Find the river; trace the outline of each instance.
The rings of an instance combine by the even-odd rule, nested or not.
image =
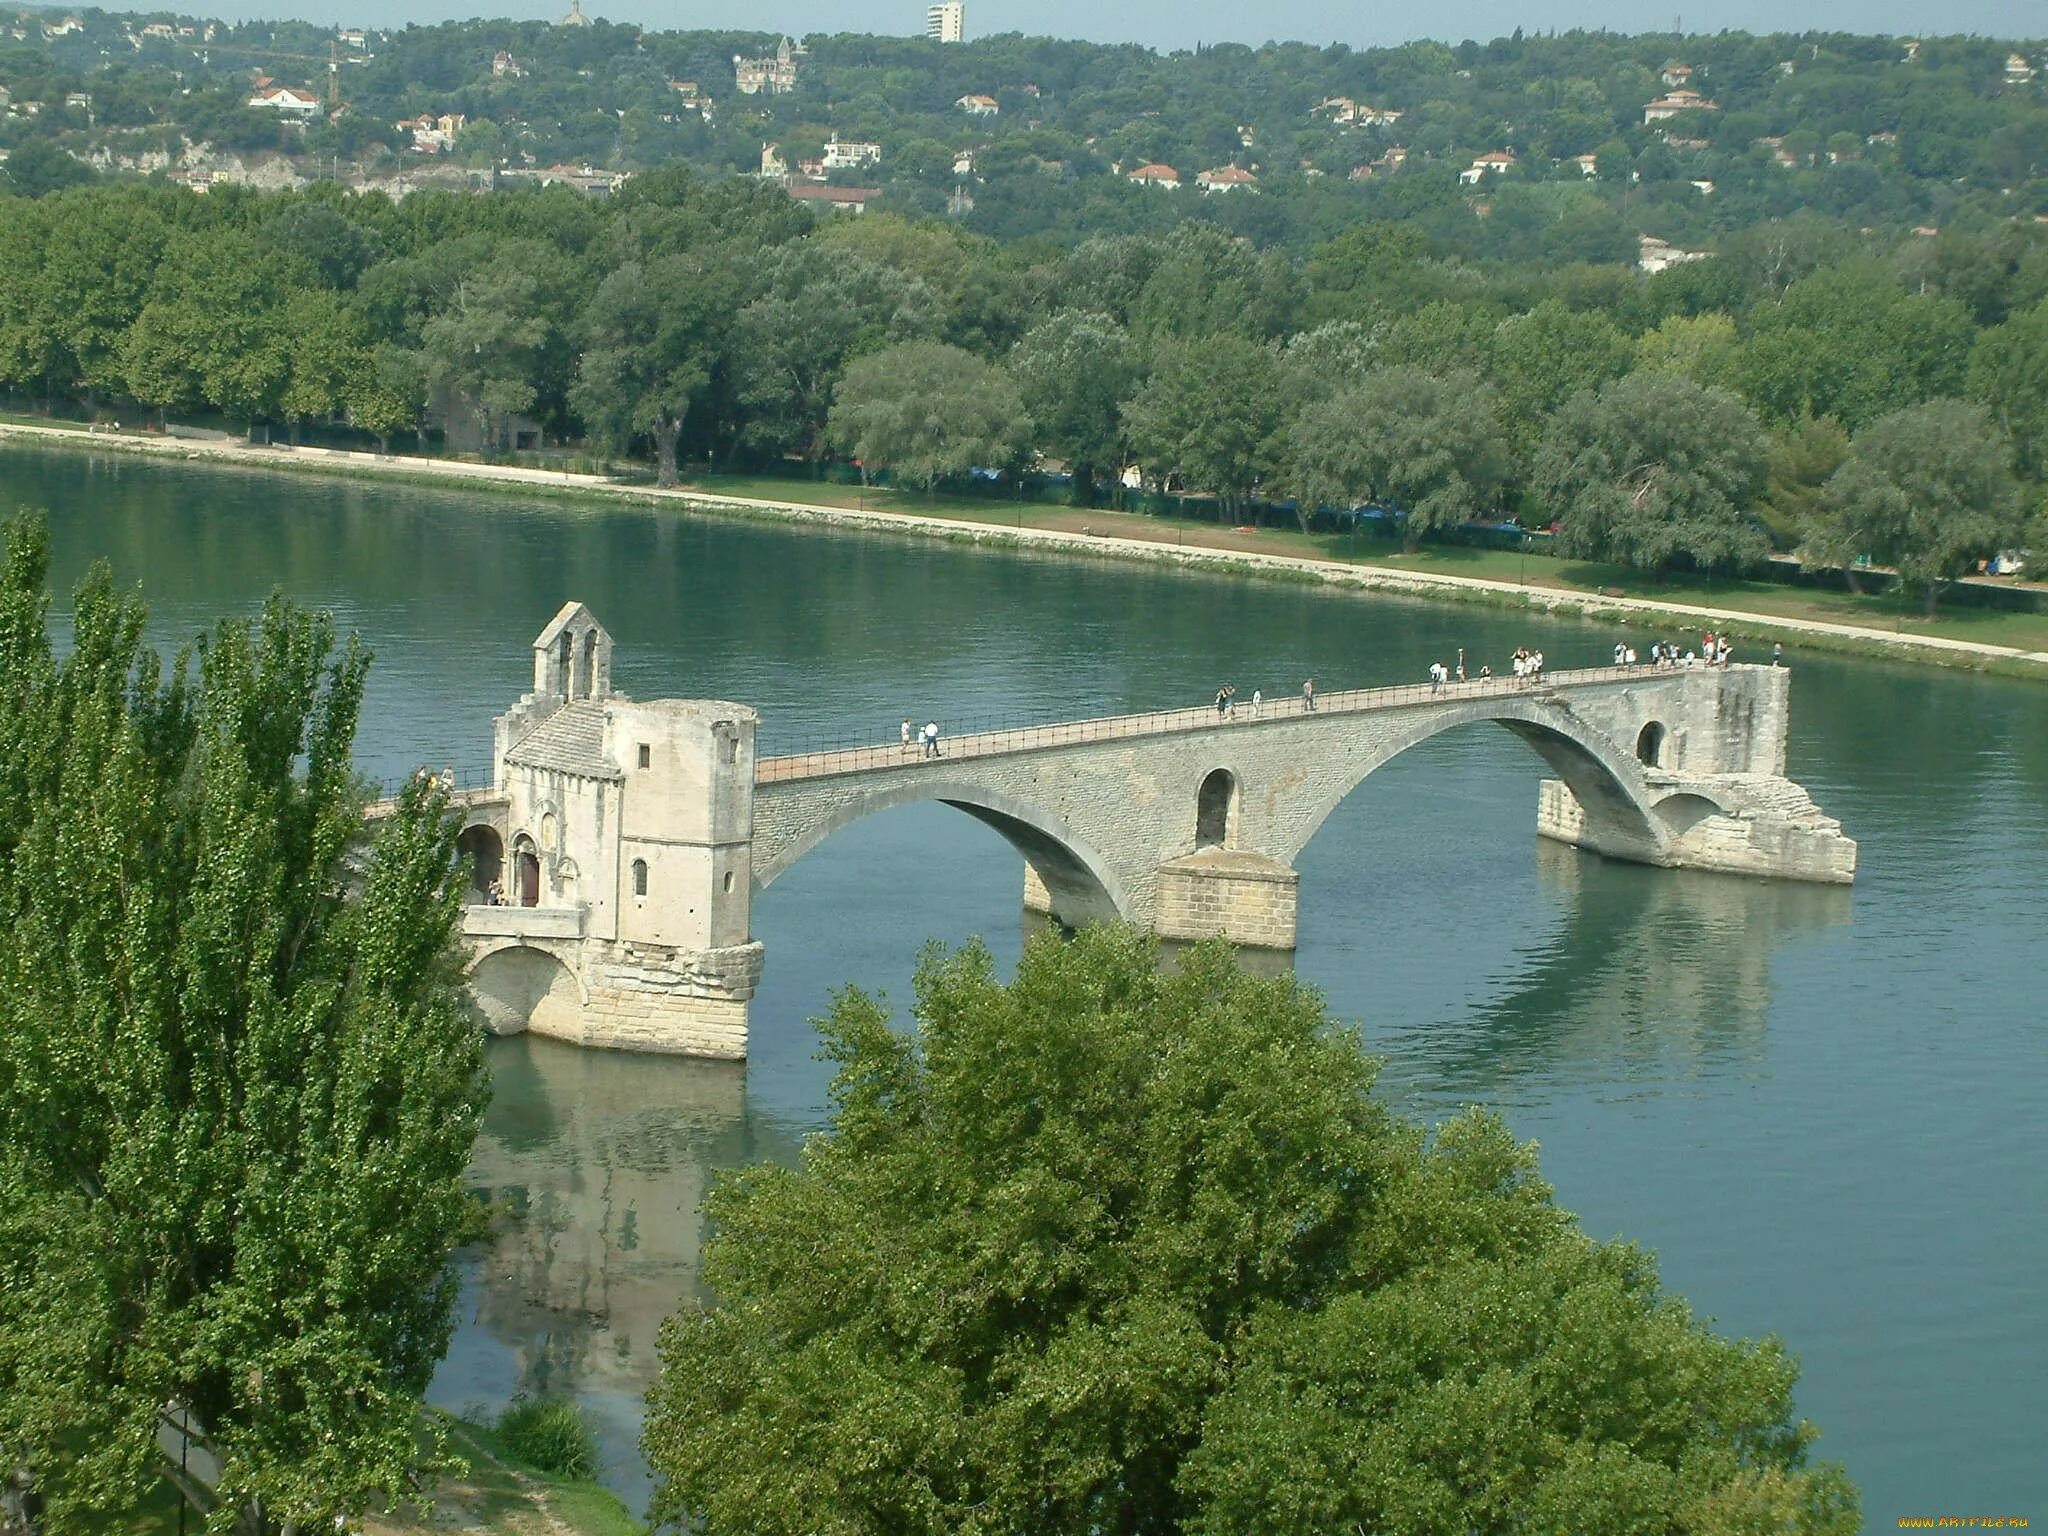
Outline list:
[[[1441,736],[1377,773],[1339,809],[1302,857],[1299,971],[1385,1057],[1384,1092],[1423,1118],[1483,1102],[1542,1147],[1543,1171],[1589,1231],[1654,1248],[1667,1282],[1727,1333],[1779,1333],[1804,1362],[1798,1401],[1863,1488],[1868,1529],[1893,1529],[1899,1515],[2048,1515],[2048,1002],[2048,692],[2033,684],[1796,654],[1789,770],[1862,846],[1852,892],[1625,867],[1539,843],[1532,834],[1539,761],[1505,732],[1481,724]],[[487,761],[490,718],[530,683],[530,640],[567,597],[585,600],[616,636],[615,682],[629,694],[732,697],[761,710],[763,753],[813,737],[887,736],[900,718],[1056,718],[1202,702],[1222,680],[1276,694],[1418,679],[1462,645],[1471,667],[1533,643],[1555,668],[1600,660],[1616,632],[1578,621],[832,533],[108,457],[0,450],[0,505],[49,508],[60,588],[100,557],[147,592],[154,638],[169,645],[278,588],[361,632],[376,653],[357,755],[372,774]],[[982,935],[1006,959],[1020,946],[1021,862],[995,834],[956,812],[924,805],[857,822],[803,859],[753,909],[769,957],[745,1067],[606,1055],[526,1038],[491,1043],[495,1095],[475,1164],[501,1215],[495,1240],[464,1257],[461,1325],[433,1398],[490,1410],[520,1390],[576,1393],[602,1427],[608,1481],[641,1505],[648,1485],[634,1442],[659,1319],[695,1296],[702,1190],[720,1168],[791,1155],[824,1118],[827,1079],[810,1022],[849,981],[905,1001],[919,945]]]

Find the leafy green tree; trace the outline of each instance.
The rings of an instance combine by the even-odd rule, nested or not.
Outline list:
[[[1136,384],[1137,364],[1129,335],[1108,315],[1062,310],[1028,331],[1012,350],[1008,366],[1019,387],[1024,409],[1032,419],[1038,445],[1066,460],[1073,474],[1076,494],[1082,505],[1093,505],[1097,478],[1120,467],[1125,454],[1120,409]]]
[[[588,425],[617,448],[639,435],[651,438],[656,450],[658,486],[668,488],[678,483],[677,443],[691,404],[709,382],[719,354],[724,316],[729,315],[732,296],[708,278],[702,261],[687,253],[643,263],[631,262],[608,275],[589,299],[581,320],[585,343],[570,401]]]
[[[1439,378],[1414,368],[1389,368],[1370,372],[1356,388],[1306,406],[1288,435],[1288,476],[1305,514],[1318,505],[1350,505],[1369,500],[1401,508],[1405,546],[1412,553],[1425,533],[1463,522],[1494,505],[1511,465],[1498,423],[1496,396],[1474,373],[1460,372]]]
[[[295,442],[304,422],[325,422],[365,401],[365,377],[372,369],[373,343],[360,314],[342,295],[323,289],[307,288],[294,293],[283,306],[282,327],[290,339],[287,378],[279,398],[279,409],[290,424]]]
[[[937,341],[905,342],[855,359],[840,380],[830,420],[830,437],[838,447],[860,460],[864,479],[873,467],[888,467],[899,480],[931,491],[940,478],[963,475],[975,467],[1004,468],[1014,466],[1031,445],[1031,423],[1014,382],[999,368],[956,347]]]
[[[402,1495],[421,1456],[419,1398],[449,1339],[455,1290],[447,1259],[477,1223],[465,1171],[487,1089],[449,946],[461,889],[444,795],[416,782],[370,838],[349,757],[367,659],[353,644],[336,656],[332,626],[274,598],[259,621],[228,621],[168,675],[143,641],[144,609],[97,568],[77,590],[69,651],[59,659],[46,632],[46,537],[38,521],[12,528],[0,584],[0,1312],[0,1447],[33,1477],[52,1531],[124,1528],[159,1478],[180,1476],[159,1435],[166,1410],[187,1414],[220,1471],[211,1491],[184,1481],[216,1532],[250,1536],[305,1530]]]
[[[378,232],[327,202],[301,200],[286,203],[263,225],[262,234],[269,243],[308,266],[325,286],[338,290],[352,289],[363,272],[376,262],[385,244]]]
[[[347,406],[352,423],[377,438],[380,452],[389,451],[389,438],[394,432],[419,429],[424,407],[425,365],[421,355],[387,341],[374,346],[367,370],[356,377]]]
[[[72,156],[50,138],[29,138],[16,144],[5,161],[0,163],[0,191],[31,199],[93,182],[97,177],[91,166]]]
[[[44,255],[49,239],[48,214],[43,206],[18,198],[0,198],[0,387],[47,391],[62,369],[62,343],[49,306],[42,299]]]
[[[1822,488],[1848,456],[1850,436],[1830,418],[1796,422],[1773,436],[1769,456],[1765,517],[1775,539],[1783,540],[1783,547],[1794,547],[1803,537]]]
[[[1548,298],[1526,313],[1501,321],[1493,336],[1487,370],[1501,392],[1502,415],[1512,439],[1526,451],[1534,444],[1548,415],[1580,390],[1595,390],[1630,369],[1634,352],[1629,340],[1605,314],[1573,312],[1558,300]]]
[[[55,339],[59,360],[49,382],[91,402],[124,389],[123,349],[124,339],[160,274],[169,233],[153,201],[137,188],[81,188],[45,199],[47,239],[33,299],[39,328]]]
[[[1678,373],[1705,385],[1726,386],[1741,342],[1735,323],[1725,314],[1714,312],[1693,316],[1675,314],[1667,316],[1653,329],[1642,334],[1635,342],[1635,366],[1640,369]]]
[[[1134,451],[1155,476],[1176,478],[1184,489],[1217,495],[1220,515],[1235,520],[1276,458],[1275,436],[1283,424],[1279,370],[1271,349],[1260,343],[1228,334],[1163,345],[1153,373],[1126,407],[1126,420]]]
[[[517,262],[506,258],[456,280],[444,306],[421,329],[421,340],[428,386],[442,397],[451,413],[465,410],[476,419],[481,440],[488,449],[502,445],[510,417],[534,410],[538,400],[538,379],[548,328],[540,309],[539,275]]]
[[[124,338],[121,346],[122,379],[128,393],[139,403],[162,414],[199,405],[204,396],[200,357],[207,329],[203,315],[192,304],[158,299],[144,306]]]
[[[2014,442],[2022,469],[2037,479],[2048,473],[2048,302],[2044,302],[1980,333],[1970,356],[1969,393],[1983,401]]]
[[[1853,565],[1860,556],[1897,570],[1902,581],[1922,588],[1927,614],[1933,615],[1942,588],[2021,536],[2022,511],[2008,443],[1978,403],[1937,399],[1883,416],[1855,437],[1846,460],[1826,484],[1808,524],[1808,552],[1819,562],[1840,565],[1853,581]]]
[[[1967,308],[1948,297],[1901,293],[1887,273],[1853,262],[1794,282],[1777,304],[1759,306],[1752,314],[1753,335],[1737,357],[1731,384],[1769,417],[1787,421],[1809,416],[1833,416],[1852,432],[1888,411],[1929,397],[1959,393],[1965,377],[1974,330]]]
[[[1158,262],[1138,296],[1132,327],[1141,333],[1186,336],[1231,332],[1257,338],[1277,338],[1290,330],[1302,296],[1300,278],[1280,252],[1262,252],[1213,226],[1185,221],[1161,241]]]
[[[796,453],[817,467],[827,448],[826,428],[838,376],[852,358],[892,342],[929,336],[936,327],[935,303],[926,285],[860,255],[803,241],[777,251],[767,264],[763,291],[740,311],[735,322],[733,349],[740,401],[747,411],[747,436],[758,449]]]
[[[706,1279],[720,1304],[667,1322],[643,1443],[657,1478],[656,1522],[713,1536],[819,1532],[1063,1536],[1400,1531],[1406,1536],[1588,1532],[1601,1536],[1757,1531],[1847,1536],[1859,1527],[1856,1496],[1839,1468],[1806,1461],[1815,1432],[1792,1408],[1796,1366],[1776,1341],[1726,1342],[1703,1329],[1638,1248],[1587,1239],[1498,1120],[1473,1110],[1428,1133],[1372,1097],[1377,1065],[1294,979],[1247,976],[1220,942],[1192,951],[1170,975],[1139,935],[1103,927],[1030,944],[1008,986],[983,948],[927,956],[917,980],[916,1034],[899,1033],[871,997],[843,992],[821,1027],[835,1077],[832,1130],[809,1141],[797,1167],[763,1165],[721,1178],[710,1199]]]
[[[1554,415],[1533,465],[1531,485],[1562,524],[1562,544],[1569,553],[1660,570],[1681,559],[1706,567],[1750,564],[1767,556],[1769,544],[1748,511],[1763,487],[1767,437],[1737,397],[1675,374],[1635,371],[1596,394],[1580,393]]]

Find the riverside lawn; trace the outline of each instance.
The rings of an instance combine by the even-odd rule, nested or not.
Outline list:
[[[1626,567],[1466,546],[1426,545],[1412,556],[1350,535],[1225,526],[1207,520],[911,492],[761,475],[695,475],[671,491],[657,490],[643,473],[609,476],[470,460],[168,438],[153,433],[88,431],[81,425],[0,415],[0,444],[141,453],[208,463],[337,476],[465,485],[512,494],[674,506],[691,513],[786,521],[808,521],[1106,558],[1163,560],[1269,579],[1321,580],[1420,597],[1581,612],[1636,629],[1648,640],[1709,628],[1741,639],[2048,680],[2048,614],[1950,606],[1930,620],[1892,594],[1863,594],[1722,577],[1668,576],[1661,581]]]

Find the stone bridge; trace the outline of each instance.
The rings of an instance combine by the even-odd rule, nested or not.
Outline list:
[[[763,948],[750,938],[750,900],[834,831],[880,810],[927,799],[955,807],[997,829],[1024,858],[1024,904],[1068,926],[1121,918],[1175,940],[1223,935],[1238,943],[1288,951],[1296,940],[1296,858],[1334,808],[1374,770],[1441,731],[1486,720],[1528,744],[1554,773],[1540,788],[1536,832],[1610,857],[1651,864],[1842,885],[1853,878],[1857,847],[1783,772],[1790,674],[1774,667],[1600,668],[1546,676],[1372,689],[1266,703],[1260,712],[1187,709],[1068,722],[946,739],[937,758],[896,743],[756,760],[756,713],[742,704],[695,700],[631,701],[609,688],[611,640],[585,608],[570,603],[535,643],[535,689],[495,722],[493,786],[462,797],[478,902],[464,914],[475,996],[488,1024],[623,1048],[741,1058]]]

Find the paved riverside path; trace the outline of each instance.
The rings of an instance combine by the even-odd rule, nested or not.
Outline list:
[[[629,484],[596,475],[423,457],[396,457],[320,447],[248,444],[0,422],[0,442],[15,440],[288,471],[521,486],[647,505],[667,502],[705,514],[729,513],[788,522],[943,538],[998,547],[1166,563],[1239,575],[1266,573],[1308,576],[1331,586],[1423,597],[1478,593],[1542,611],[1600,618],[1650,617],[1684,628],[1710,628],[1749,636],[1825,638],[1838,650],[1951,665],[1992,659],[2048,676],[2048,652],[1868,626],[1480,578],[1209,546],[1176,545],[1148,539],[1019,527],[987,522]]]
[[[1500,697],[1554,696],[1573,687],[1655,677],[1687,670],[1640,665],[1633,667],[1600,667],[1549,672],[1535,680],[1496,676],[1442,684],[1395,685],[1316,694],[1316,708],[1308,711],[1300,694],[1265,699],[1255,714],[1248,701],[1239,703],[1231,715],[1225,716],[1212,705],[975,731],[940,739],[940,761],[964,761],[1118,740],[1214,730],[1235,730],[1322,718],[1336,719],[1372,711]],[[919,738],[906,747],[897,740],[762,758],[756,764],[756,783],[770,784],[831,777],[835,775],[931,766]]]

